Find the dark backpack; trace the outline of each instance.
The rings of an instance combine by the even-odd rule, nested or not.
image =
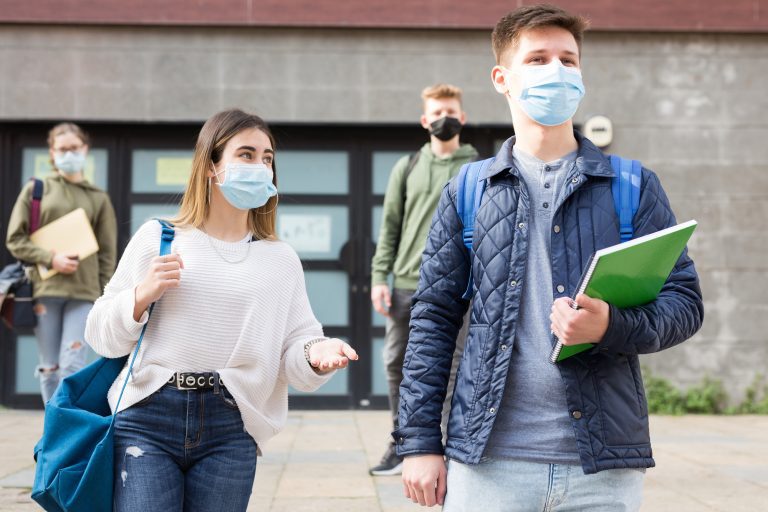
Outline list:
[[[621,243],[632,239],[634,233],[633,218],[639,206],[642,164],[637,160],[625,159],[612,154],[609,159],[616,176],[612,180],[612,193],[614,201],[615,210],[619,220]],[[486,184],[486,180],[480,178],[483,172],[496,160],[492,158],[463,165],[457,177],[457,186],[456,209],[463,226],[463,242],[471,257],[473,256],[472,246],[476,213],[479,208]],[[473,285],[472,275],[470,271],[469,283],[463,297],[467,299],[471,298]]]
[[[24,263],[18,261],[8,265],[0,271],[0,289],[5,295],[0,306],[0,317],[9,329],[13,329],[19,334],[31,334],[37,323],[37,319],[34,312],[33,285],[26,272]],[[35,178],[31,178],[34,182],[30,207],[29,234],[31,234],[39,228],[40,210],[40,205],[43,192],[43,182]],[[4,283],[8,283],[7,289],[3,290],[5,287]],[[4,280],[9,278],[10,282]]]

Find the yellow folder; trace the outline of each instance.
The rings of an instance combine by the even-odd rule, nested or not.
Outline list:
[[[79,208],[43,226],[30,235],[30,240],[36,245],[45,249],[68,256],[77,255],[81,261],[86,258],[98,252],[99,246],[89,220],[83,208]],[[41,277],[44,281],[59,272],[38,263],[37,267]]]

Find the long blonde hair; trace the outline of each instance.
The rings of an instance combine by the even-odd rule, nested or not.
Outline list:
[[[256,128],[266,134],[275,150],[275,141],[265,121],[257,115],[249,114],[238,109],[230,109],[216,114],[207,120],[201,130],[196,143],[191,172],[188,184],[183,196],[178,216],[170,222],[178,226],[192,226],[199,229],[209,215],[210,205],[208,200],[210,181],[207,175],[212,163],[217,164],[221,159],[224,147],[230,139],[245,129]],[[251,209],[248,216],[249,228],[256,239],[276,239],[276,215],[277,196],[272,196],[263,207]],[[272,167],[273,173],[273,184],[277,187],[277,174],[276,165],[273,159]]]

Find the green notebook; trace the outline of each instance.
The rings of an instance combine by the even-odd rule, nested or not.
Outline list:
[[[647,304],[656,298],[684,249],[697,224],[695,219],[630,241],[596,251],[591,257],[581,278],[576,295],[583,293],[590,297],[600,299],[620,308],[625,308]],[[558,341],[550,356],[550,362],[555,363],[594,347],[591,343],[565,346]]]

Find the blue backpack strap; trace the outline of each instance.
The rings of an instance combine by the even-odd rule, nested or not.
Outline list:
[[[160,252],[158,253],[162,256],[163,255],[170,254],[171,250],[171,244],[174,238],[175,232],[173,224],[161,219],[155,219],[160,223],[162,228],[161,235]]]
[[[117,411],[126,386],[127,386],[128,380],[132,373],[132,369],[138,353],[152,313],[155,303],[152,303],[149,308],[147,321],[143,327],[135,349],[131,358],[128,371],[115,407],[115,411]],[[170,223],[164,220],[156,219],[162,226],[161,235],[159,256],[170,254],[171,250],[171,246],[175,233],[174,226]],[[113,415],[113,423],[115,415]]]
[[[480,177],[490,165],[494,162],[495,158],[490,158],[485,160],[470,163],[462,166],[457,177],[457,192],[456,203],[457,213],[462,222],[462,235],[463,243],[469,252],[471,261],[473,254],[472,248],[476,213],[479,209],[487,181]],[[473,283],[471,268],[468,286],[462,298],[470,299],[473,291]]]
[[[620,235],[621,243],[631,240],[634,234],[633,219],[639,207],[640,191],[642,175],[642,164],[636,160],[626,159],[612,154],[609,159],[616,176],[612,182],[612,191],[616,213],[619,219]]]

